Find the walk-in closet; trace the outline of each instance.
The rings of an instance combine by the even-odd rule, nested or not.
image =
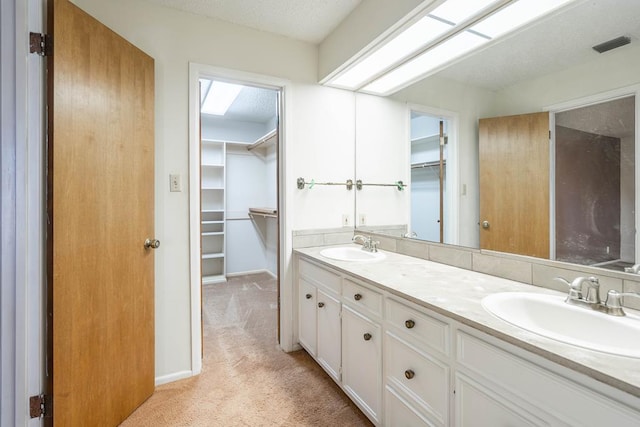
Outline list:
[[[279,92],[274,89],[256,87],[209,79],[201,79],[201,178],[200,182],[201,216],[201,268],[203,285],[226,282],[227,277],[267,272],[273,277],[277,277],[278,230],[277,212],[278,130]]]
[[[446,216],[446,177],[448,121],[429,115],[417,112],[412,112],[411,119],[411,230],[412,236],[422,240],[444,242],[446,227],[444,220]]]

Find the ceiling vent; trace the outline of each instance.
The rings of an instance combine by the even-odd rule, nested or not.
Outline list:
[[[603,53],[607,51],[612,50],[630,43],[631,40],[630,37],[625,36],[621,36],[602,43],[592,47],[596,51],[599,53]]]

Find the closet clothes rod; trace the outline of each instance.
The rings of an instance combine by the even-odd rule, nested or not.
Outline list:
[[[277,211],[276,209],[266,208],[249,208],[249,214],[248,212],[249,217],[258,216],[268,218],[277,218]]]
[[[353,180],[349,179],[342,183],[326,182],[324,183],[316,182],[312,179],[310,182],[306,182],[304,178],[300,177],[297,180],[297,188],[301,190],[305,188],[306,184],[310,190],[313,186],[317,185],[338,186],[346,186],[346,190],[352,190],[353,186]]]
[[[277,135],[277,129],[274,129],[268,133],[254,142],[254,143],[248,146],[247,145],[247,150],[250,151],[263,145],[269,142],[273,139],[275,142]]]
[[[361,179],[356,181],[356,186],[357,190],[362,190],[363,185],[364,186],[371,186],[390,187],[394,187],[398,189],[400,191],[402,191],[408,186],[401,181],[401,180],[396,182],[392,184],[388,184],[368,183],[363,183]]]

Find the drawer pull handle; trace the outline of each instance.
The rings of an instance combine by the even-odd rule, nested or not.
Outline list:
[[[406,328],[411,329],[415,326],[415,321],[410,319],[408,320],[406,320],[405,323]]]
[[[404,374],[407,379],[410,380],[415,377],[415,373],[414,371],[409,369],[410,370],[406,370]]]
[[[362,299],[362,295],[358,293],[354,295],[354,299],[357,301],[358,301]]]
[[[371,340],[372,336],[370,333],[365,333],[363,336],[364,340],[367,341]]]
[[[311,299],[312,297],[312,295],[311,294],[307,294],[305,295],[306,299]]]
[[[323,302],[319,302],[318,305],[319,308],[321,308],[325,306],[325,303]]]

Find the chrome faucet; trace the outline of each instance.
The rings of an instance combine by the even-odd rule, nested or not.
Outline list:
[[[624,270],[625,272],[630,273],[636,274],[640,274],[640,264],[636,264],[631,267],[625,267]]]
[[[591,306],[592,309],[594,305],[600,305],[601,301],[599,295],[599,280],[595,277],[577,277],[571,283],[565,279],[560,277],[557,277],[553,279],[559,281],[569,286],[569,293],[565,301],[566,303],[574,305]],[[587,289],[586,296],[583,296],[583,285],[586,285]]]
[[[355,244],[359,240],[361,241],[362,245],[362,250],[364,250],[370,252],[378,252],[378,248],[377,248],[380,242],[374,240],[369,236],[358,235],[354,235],[352,239],[352,240]]]
[[[619,292],[615,290],[609,290],[605,301],[603,304],[599,295],[599,280],[595,277],[579,277],[570,282],[565,279],[560,277],[553,278],[569,286],[569,293],[565,301],[566,303],[580,306],[588,308],[614,316],[625,316],[621,302],[621,297],[633,297],[640,298],[640,293],[632,292]],[[583,287],[587,286],[587,292],[583,298]]]

